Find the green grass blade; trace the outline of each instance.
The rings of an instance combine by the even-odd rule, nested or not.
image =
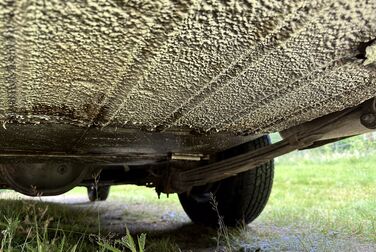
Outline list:
[[[143,252],[145,251],[146,239],[146,235],[147,234],[143,233],[138,237],[137,237],[139,249],[139,252]]]

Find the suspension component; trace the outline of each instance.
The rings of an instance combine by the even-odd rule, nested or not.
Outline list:
[[[376,128],[374,124],[376,121],[376,99],[371,99],[361,105],[328,115],[297,126],[281,132],[283,140],[265,147],[242,154],[217,162],[207,164],[202,166],[183,169],[173,167],[161,177],[161,180],[168,181],[168,185],[165,184],[164,188],[159,189],[165,193],[189,191],[191,187],[200,186],[222,180],[224,179],[255,168],[264,163],[272,159],[293,151],[320,145],[320,143],[329,143],[331,139],[335,140],[341,137],[346,137],[369,132]]]

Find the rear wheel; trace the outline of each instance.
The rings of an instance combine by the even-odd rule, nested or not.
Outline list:
[[[217,226],[219,218],[218,215],[222,217],[225,225],[232,226],[239,224],[248,224],[258,217],[264,208],[268,200],[272,187],[274,171],[274,161],[269,161],[259,167],[221,181],[203,186],[195,187],[189,192],[183,193],[178,196],[185,211],[193,222],[210,226]],[[224,159],[250,151],[270,144],[270,138],[266,135],[255,140],[230,149],[220,154],[220,159]],[[213,208],[213,202],[212,197],[217,204],[218,214]]]
[[[88,193],[88,197],[91,202],[98,201],[105,201],[108,197],[110,189],[110,186],[101,186],[91,185],[91,186],[87,188]]]

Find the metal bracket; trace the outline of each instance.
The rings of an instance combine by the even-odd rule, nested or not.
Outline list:
[[[210,156],[202,154],[188,153],[171,153],[170,158],[172,160],[197,161],[208,160]]]

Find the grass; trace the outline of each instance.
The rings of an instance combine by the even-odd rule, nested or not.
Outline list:
[[[278,159],[273,190],[267,207],[258,219],[248,227],[241,229],[230,229],[227,237],[220,242],[221,249],[229,251],[259,251],[373,251],[376,247],[376,169],[376,155],[361,157],[348,157],[321,161],[297,155]],[[176,195],[163,196],[158,200],[156,193],[151,189],[133,186],[120,186],[111,189],[109,202],[96,204],[82,203],[65,205],[35,201],[14,200],[14,194],[3,193],[0,202],[1,251],[111,251],[111,246],[121,251],[128,251],[124,245],[126,234],[125,222],[136,244],[141,233],[147,233],[145,251],[176,251],[180,249],[217,247],[217,231],[191,225],[181,208]],[[86,196],[86,191],[80,187],[68,193],[70,197]],[[118,220],[112,220],[108,213],[115,215],[116,210]],[[119,226],[114,233],[113,223]]]
[[[376,241],[376,196],[376,188],[375,184],[376,178],[376,156],[371,156],[366,158],[346,158],[323,162],[296,158],[293,162],[289,160],[279,160],[276,172],[275,183],[272,195],[265,211],[260,219],[280,225],[299,225],[308,224],[313,227],[321,229],[325,234],[333,231],[347,234],[353,236],[354,235],[374,241]]]
[[[83,240],[88,238],[90,224],[89,219],[81,219],[82,211],[74,211],[63,208],[59,205],[49,204],[32,201],[11,200],[8,199],[0,201],[0,209],[1,217],[0,221],[1,233],[1,247],[0,251],[75,251],[78,249],[82,251],[93,247],[88,244],[84,244]]]

